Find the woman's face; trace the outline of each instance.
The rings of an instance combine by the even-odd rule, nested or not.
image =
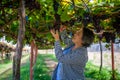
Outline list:
[[[72,39],[73,43],[77,44],[78,43],[82,43],[82,38],[83,32],[83,28],[79,29],[81,30],[76,31]]]

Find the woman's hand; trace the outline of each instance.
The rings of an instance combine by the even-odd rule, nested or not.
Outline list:
[[[54,31],[56,30],[52,29],[50,31],[52,35],[55,39],[57,42],[59,39],[59,35],[58,30]]]
[[[66,26],[65,25],[61,25],[60,28],[60,32],[61,32],[66,29]]]

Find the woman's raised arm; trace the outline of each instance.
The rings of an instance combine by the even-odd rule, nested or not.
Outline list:
[[[75,44],[74,43],[73,44],[72,39],[67,36],[66,28],[67,27],[63,26],[61,27],[60,28],[60,36],[62,40],[67,46],[71,46]]]

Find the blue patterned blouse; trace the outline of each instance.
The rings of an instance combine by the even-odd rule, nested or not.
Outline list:
[[[57,79],[55,80],[62,80],[61,72],[63,68],[62,65],[62,63],[58,63],[57,74]],[[70,47],[69,47],[65,49],[64,48],[63,54],[65,54],[69,53],[72,49],[73,46],[72,46]]]

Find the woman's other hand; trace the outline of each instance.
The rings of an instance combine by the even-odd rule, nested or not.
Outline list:
[[[54,31],[56,30],[52,29],[50,31],[52,35],[55,39],[55,41],[58,41],[59,39],[59,35],[58,30]]]
[[[65,29],[66,31],[66,26],[65,25],[61,25],[60,28],[60,32],[64,31]]]

